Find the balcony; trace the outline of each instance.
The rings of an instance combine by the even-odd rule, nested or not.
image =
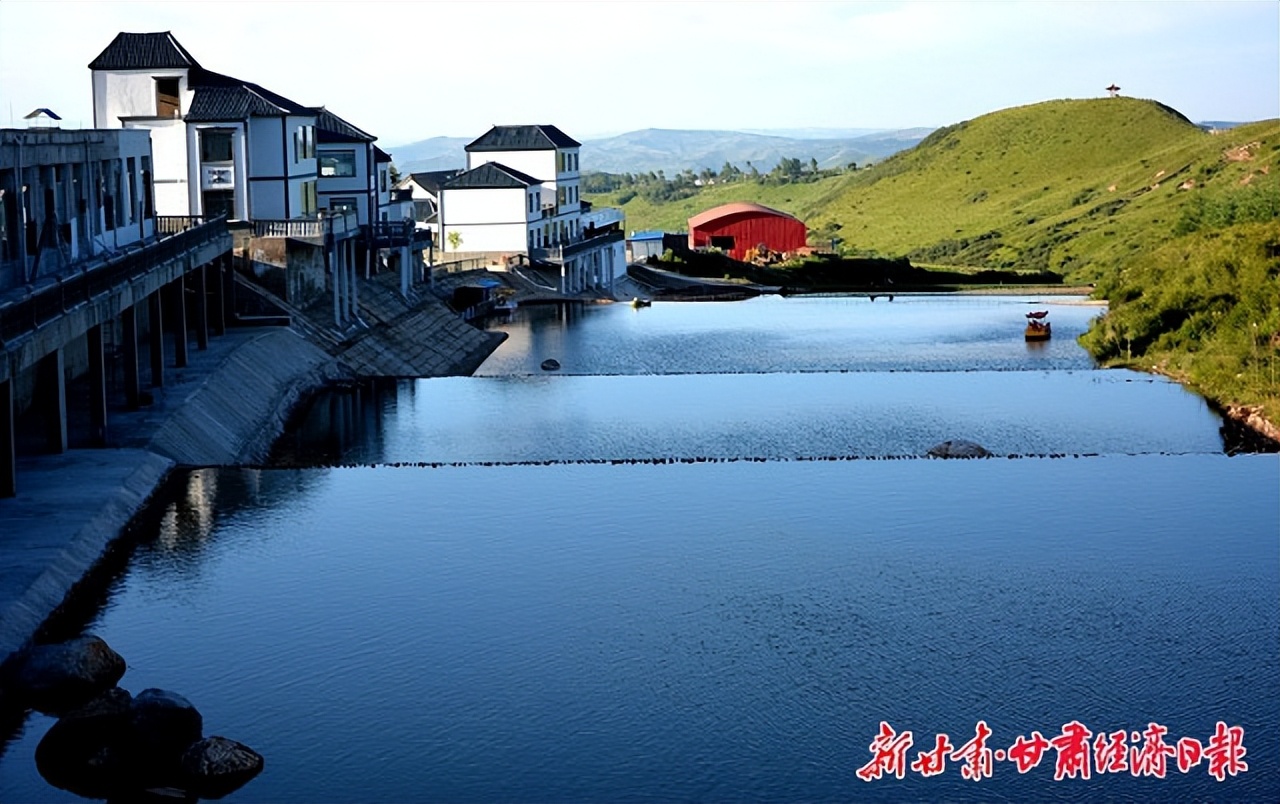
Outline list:
[[[321,213],[316,218],[284,220],[254,220],[254,236],[259,237],[280,237],[300,239],[320,239],[332,237],[341,241],[358,235],[360,231],[357,212],[353,210],[341,210],[327,214]]]
[[[547,247],[530,249],[530,255],[531,259],[557,264],[562,264],[567,260],[581,253],[604,246],[613,242],[621,242],[624,238],[624,233],[620,231],[611,231],[600,233],[595,233],[590,236],[580,235]]]

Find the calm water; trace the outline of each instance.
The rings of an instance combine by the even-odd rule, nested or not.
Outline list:
[[[627,328],[653,309],[589,308],[569,321],[522,315],[508,325],[516,333],[482,372],[554,356],[519,343],[556,341],[587,370],[579,376],[496,376],[392,385],[386,392],[338,395],[315,406],[310,427],[341,425],[342,438],[290,449],[380,465],[322,469],[204,470],[192,474],[89,625],[128,658],[127,689],[161,686],[185,693],[205,714],[206,731],[241,739],[267,756],[267,771],[227,801],[1275,801],[1280,794],[1280,460],[1275,456],[1223,457],[1213,414],[1181,388],[1136,374],[1095,371],[1065,338],[1052,343],[1063,354],[1011,350],[999,365],[981,362],[1005,347],[994,324],[967,335],[969,311],[1022,315],[1014,302],[895,299],[893,307],[966,345],[951,372],[876,365],[878,332],[837,333],[840,309],[869,310],[842,298],[683,306],[672,313],[670,360],[688,360],[680,346],[699,310],[722,321],[728,341],[783,321],[782,341],[810,321],[816,334],[805,372],[754,373],[752,353],[689,377],[667,362],[643,371],[663,376],[587,376],[612,360],[599,343],[634,341]],[[909,760],[944,731],[960,746],[984,719],[997,749],[1036,729],[1052,739],[1073,718],[1095,731],[1167,726],[1170,736],[1208,740],[1218,720],[1244,727],[1249,771],[1219,783],[1201,766],[1160,780],[1113,774],[1053,782],[1054,751],[1025,776],[1003,761],[979,784],[963,780],[954,761],[941,776],[858,780],[881,720],[916,734]],[[0,801],[77,801],[39,779],[32,754],[50,719],[33,715],[0,757]],[[1066,453],[1069,457],[979,461],[861,460],[915,454],[931,438],[975,437],[1002,454]],[[689,463],[621,461],[675,457],[714,459]]]

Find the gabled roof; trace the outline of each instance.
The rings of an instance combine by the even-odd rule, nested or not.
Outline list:
[[[46,118],[54,120],[61,120],[62,118],[51,110],[47,108],[42,107],[34,110],[30,113],[24,116],[24,119],[29,120],[40,118]]]
[[[416,172],[409,174],[409,178],[430,193],[438,195],[442,185],[459,174],[460,170],[455,169],[450,170],[423,172]]]
[[[375,145],[374,147],[375,163],[388,162],[392,162],[393,160],[392,155]]]
[[[688,225],[691,230],[702,226],[712,221],[733,215],[748,213],[763,214],[795,220],[799,220],[787,213],[758,204],[750,202],[732,202],[705,211],[688,219]]]
[[[495,126],[465,147],[466,152],[504,151],[554,150],[560,148],[580,148],[580,143],[566,135],[554,125],[517,125],[515,126]]]
[[[441,185],[442,189],[484,189],[523,188],[540,184],[539,180],[514,169],[495,162],[488,162],[474,169],[460,173]]]
[[[149,33],[118,33],[114,40],[88,65],[91,70],[161,69],[199,67],[198,63],[177,41],[169,31]]]
[[[184,119],[195,122],[238,120],[251,116],[315,116],[314,110],[256,84],[197,67],[188,73],[188,87],[194,91],[194,97]]]
[[[313,109],[317,117],[317,142],[323,143],[344,142],[374,142],[377,138],[360,129],[323,107]]]

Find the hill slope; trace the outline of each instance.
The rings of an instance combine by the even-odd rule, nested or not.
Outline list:
[[[909,256],[918,261],[1065,272],[1077,280],[1091,281],[1121,264],[1131,254],[1167,240],[1188,205],[1198,199],[1245,192],[1257,194],[1276,191],[1280,174],[1271,174],[1280,144],[1280,126],[1273,122],[1248,125],[1215,135],[1207,133],[1170,108],[1154,102],[1125,98],[1056,101],[1002,111],[938,130],[917,147],[839,181],[824,194],[808,200],[801,211],[811,226],[837,228],[845,242],[854,249]]]

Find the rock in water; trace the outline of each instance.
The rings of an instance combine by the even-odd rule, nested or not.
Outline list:
[[[557,360],[549,358],[543,361],[541,365],[542,370],[547,371],[553,371],[561,369],[561,365]]]
[[[132,713],[132,700],[128,691],[112,687],[83,706],[64,715],[48,730],[36,749],[35,758],[38,771],[51,785],[90,798],[108,798],[123,786],[127,777],[132,754],[129,725]]]
[[[219,798],[233,791],[249,781],[263,769],[264,760],[261,755],[239,742],[219,736],[211,736],[191,745],[182,755],[181,766],[189,787],[203,798]]]
[[[954,439],[937,444],[928,450],[927,456],[941,458],[982,458],[991,457],[992,453],[977,443],[962,439]]]
[[[99,693],[115,686],[127,670],[125,660],[97,636],[87,635],[67,642],[31,646],[20,651],[7,662],[0,677],[4,685],[21,704],[48,713],[64,711],[83,705]]]
[[[163,779],[176,769],[184,750],[201,739],[203,723],[201,714],[185,697],[170,691],[159,689],[148,689],[138,693],[133,702],[130,726],[141,770],[153,769],[155,778]],[[149,778],[154,774],[144,774]]]

